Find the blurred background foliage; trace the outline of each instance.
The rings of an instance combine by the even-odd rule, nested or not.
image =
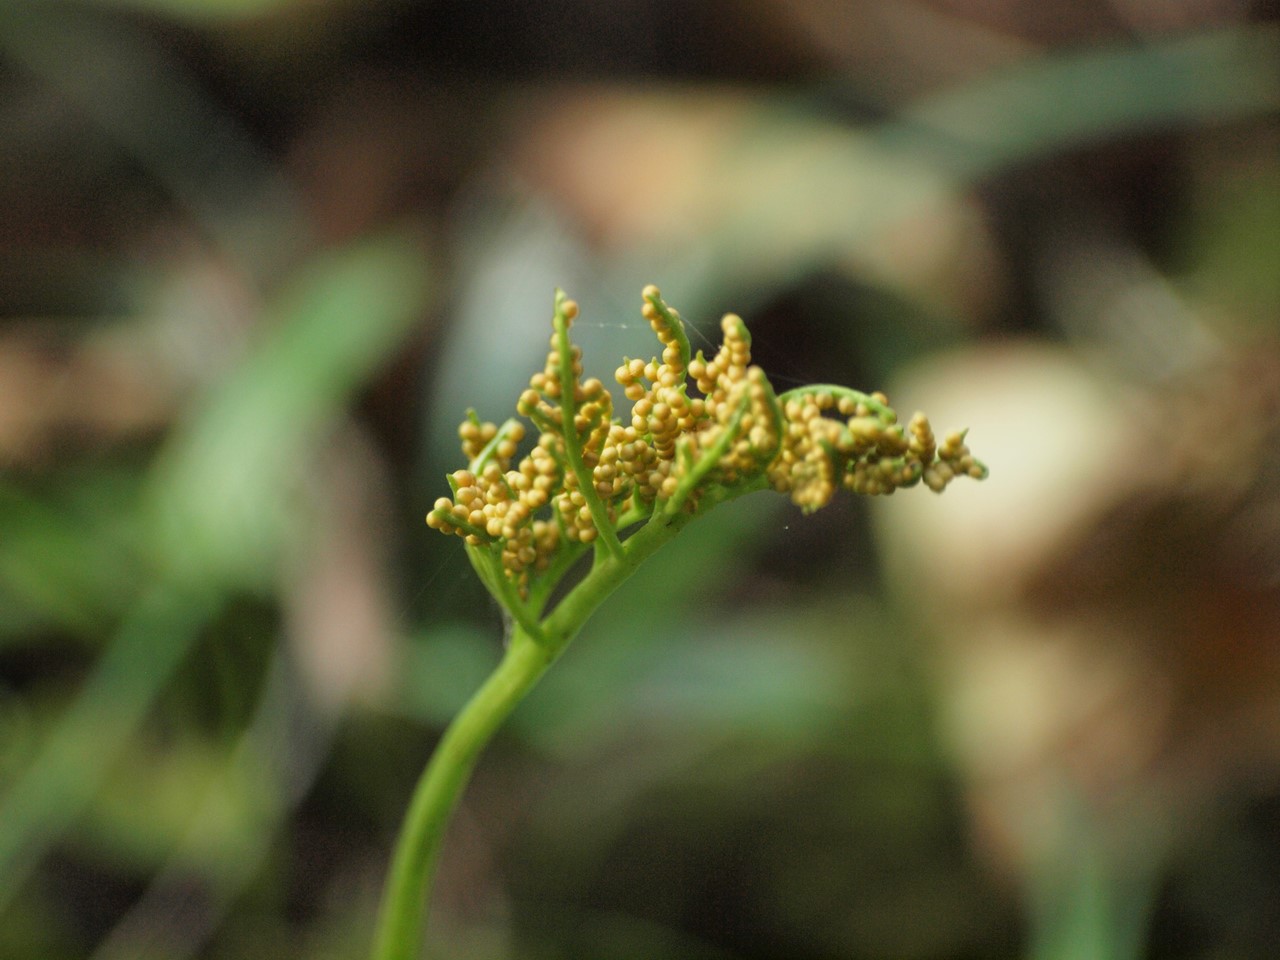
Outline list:
[[[926,408],[942,430],[964,425],[993,474],[986,484],[832,507],[810,518],[765,495],[720,508],[608,603],[485,756],[446,847],[426,955],[453,958],[1270,958],[1280,937],[1280,348],[1280,10],[1251,0],[861,0],[539,3],[528,0],[2,0],[0,15],[0,950],[2,958],[364,957],[388,853],[413,784],[445,722],[496,659],[502,625],[453,540],[428,533],[421,519],[457,461],[455,426],[467,405],[501,420],[543,355],[554,286],[578,298],[587,369],[608,381],[619,357],[657,352],[638,313],[640,286],[656,281],[706,340],[731,308],[752,325],[757,359],[781,387],[820,380],[888,390],[901,409]]]

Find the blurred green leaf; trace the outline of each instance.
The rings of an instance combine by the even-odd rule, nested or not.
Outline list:
[[[190,424],[166,450],[151,477],[156,511],[159,553],[176,579],[190,583],[254,583],[270,572],[283,539],[300,520],[297,495],[306,477],[308,451],[353,393],[424,314],[428,292],[428,270],[420,246],[408,236],[391,235],[318,256],[304,265],[262,317],[260,339],[245,359],[194,413]]]
[[[314,0],[94,0],[96,5],[106,8],[130,8],[198,23],[245,19],[262,16],[298,7],[314,5]]]
[[[306,516],[296,495],[324,426],[341,412],[355,390],[400,342],[425,310],[429,289],[421,246],[404,235],[389,235],[321,255],[303,267],[266,313],[261,339],[234,373],[216,387],[160,458],[151,476],[151,502],[143,511],[155,523],[153,549],[159,574],[127,617],[77,699],[31,763],[0,799],[0,908],[6,906],[47,846],[81,815],[113,763],[210,618],[231,591],[257,585],[270,576],[285,539],[297,533]]]
[[[136,478],[117,472],[99,471],[72,475],[65,483],[38,496],[10,482],[0,481],[0,578],[0,635],[9,631],[60,628],[77,637],[100,637],[134,600],[142,571],[140,533],[138,526],[138,486]]]
[[[1263,115],[1280,107],[1280,26],[1267,24],[1236,26],[1176,36],[1139,45],[1126,43],[1033,59],[1025,66],[993,75],[917,103],[883,131],[886,144],[912,146],[941,157],[951,176],[966,182],[987,177],[1008,166],[1114,137],[1130,137],[1166,128],[1199,123],[1220,123],[1241,117]]]
[[[132,867],[140,873],[152,872],[179,848],[194,868],[210,874],[233,871],[246,835],[260,841],[256,829],[257,810],[265,804],[258,796],[268,785],[236,774],[244,772],[231,764],[226,753],[189,729],[176,732],[176,739],[162,745],[135,739],[118,760],[101,794],[76,834],[82,845],[112,863]],[[193,797],[200,797],[200,820],[192,823]]]
[[[667,236],[652,248],[626,251],[613,266],[615,288],[620,277],[660,275],[664,289],[680,292],[679,307],[693,317],[715,304],[730,302],[746,314],[761,298],[818,269],[834,266],[880,284],[899,286],[929,309],[942,309],[926,278],[907,273],[886,254],[896,247],[892,231],[913,222],[950,217],[963,245],[966,225],[954,219],[961,196],[976,183],[1014,166],[1111,138],[1266,114],[1280,108],[1280,26],[1263,24],[1206,31],[1138,44],[1127,43],[1027,59],[1027,63],[925,99],[883,125],[852,129],[789,99],[765,104],[755,110],[755,123],[715,169],[715,181],[706,183],[708,228],[675,250]]]
[[[1209,305],[1226,307],[1232,314],[1265,329],[1275,329],[1280,312],[1280,273],[1275,252],[1280,249],[1280,167],[1247,155],[1234,160],[1241,168],[1215,169],[1211,183],[1203,183],[1198,213],[1177,240],[1186,247],[1180,254],[1190,271],[1186,286]]]

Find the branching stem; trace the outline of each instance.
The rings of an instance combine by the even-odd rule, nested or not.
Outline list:
[[[373,956],[377,960],[414,960],[419,954],[426,904],[444,831],[479,755],[496,730],[553,661],[555,655],[516,624],[500,664],[451,723],[437,747],[413,795],[395,851],[380,914]]]
[[[914,449],[882,396],[821,384],[776,395],[762,370],[749,366],[750,335],[741,319],[731,314],[722,322],[726,345],[710,364],[699,353],[698,364],[715,370],[716,390],[692,404],[686,395],[690,347],[679,316],[652,286],[644,288],[644,312],[664,346],[662,362],[627,361],[616,376],[635,404],[630,428],[612,417],[612,399],[598,382],[579,384],[580,366],[568,332],[578,306],[556,291],[551,352],[544,372],[535,374],[517,406],[542,433],[537,446],[511,471],[511,461],[525,428],[513,419],[500,428],[482,423],[472,410],[460,431],[470,468],[449,475],[455,501],[441,497],[426,518],[429,525],[467,539],[467,554],[479,577],[514,623],[508,646],[494,671],[447,728],[415,791],[395,852],[378,922],[374,960],[413,960],[418,954],[435,867],[448,822],[481,751],[513,709],[579,633],[596,608],[647,559],[694,518],[725,501],[768,487],[787,491],[807,513],[825,504],[841,484],[860,491],[885,492],[920,481],[925,465],[937,463],[929,485],[939,491],[956,474],[985,477],[985,468],[970,456],[962,434],[951,434],[938,451],[922,413],[912,420]],[[870,442],[857,462],[830,437],[833,429],[849,432],[867,412],[875,415]],[[593,555],[587,574],[552,606],[553,596],[589,548]],[[833,402],[857,416],[841,427],[822,414]],[[474,442],[489,437],[477,452]]]
[[[504,720],[575,637],[596,608],[647,559],[692,519],[691,513],[672,517],[657,513],[620,546],[617,555],[599,555],[590,572],[537,627],[538,635],[533,636],[518,619],[499,665],[447,728],[415,791],[395,851],[379,918],[373,960],[413,960],[418,956],[431,884],[443,834],[480,753]]]
[[[596,490],[592,473],[584,464],[581,438],[576,426],[577,403],[575,397],[579,382],[573,368],[574,360],[569,332],[572,316],[566,309],[567,300],[563,291],[557,289],[553,322],[557,351],[559,356],[560,406],[565,453],[569,468],[576,477],[579,490],[589,510],[599,538],[608,554],[617,557],[621,556],[622,548],[612,524],[609,520],[607,509]]]

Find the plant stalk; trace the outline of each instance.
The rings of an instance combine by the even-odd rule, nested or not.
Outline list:
[[[481,751],[511,711],[538,680],[555,657],[516,624],[502,660],[447,728],[415,789],[395,851],[380,913],[373,955],[376,960],[415,960],[419,954],[427,901],[444,832]]]
[[[426,919],[427,903],[443,836],[479,755],[505,719],[574,638],[595,609],[648,557],[676,534],[693,516],[683,513],[675,517],[656,515],[622,545],[619,556],[605,554],[597,559],[590,572],[541,624],[541,636],[532,635],[520,622],[514,626],[507,649],[497,667],[449,725],[417,785],[396,846],[380,912],[372,960],[417,960]]]

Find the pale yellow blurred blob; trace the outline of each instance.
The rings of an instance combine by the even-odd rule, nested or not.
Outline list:
[[[990,467],[991,477],[982,484],[955,484],[941,497],[894,498],[875,513],[886,562],[894,586],[936,640],[942,731],[968,783],[976,839],[993,861],[1017,876],[1070,856],[1083,818],[1103,832],[1117,857],[1141,858],[1186,835],[1233,790],[1273,782],[1280,771],[1280,563],[1242,535],[1247,528],[1269,543],[1280,500],[1273,451],[1280,428],[1280,366],[1264,350],[1206,362],[1182,384],[1140,391],[1108,381],[1066,348],[1026,344],[986,348],[933,360],[915,369],[891,393],[891,400],[927,409],[941,429],[968,425],[970,446]]]

